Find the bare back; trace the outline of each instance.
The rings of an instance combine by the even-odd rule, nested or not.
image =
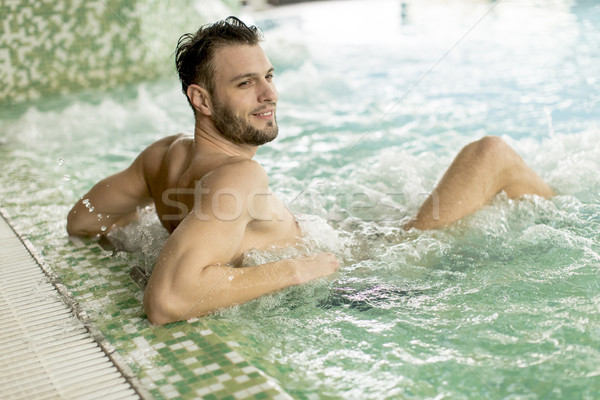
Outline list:
[[[149,153],[144,163],[145,177],[161,223],[169,232],[173,232],[181,222],[198,204],[198,194],[202,195],[202,179],[216,171],[240,166],[251,161],[238,157],[229,157],[221,153],[199,148],[192,137],[181,134],[164,138],[146,149]],[[278,247],[294,244],[301,233],[294,217],[279,199],[271,192],[267,195],[258,194],[256,197],[266,198],[267,207],[257,206],[255,218],[248,224],[244,238],[236,255],[236,259],[250,249],[266,249],[273,246]],[[239,183],[233,178],[227,185],[231,187],[231,193],[234,193]]]

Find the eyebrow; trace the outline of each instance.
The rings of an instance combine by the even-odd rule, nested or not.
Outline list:
[[[254,73],[245,73],[247,74],[242,74],[235,77],[231,79],[231,82],[235,82],[243,79],[250,78],[254,78],[258,76],[260,74]],[[274,67],[271,67],[267,72],[267,74],[274,72]]]

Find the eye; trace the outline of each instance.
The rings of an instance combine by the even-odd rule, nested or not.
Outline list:
[[[245,81],[244,81],[238,84],[238,87],[245,87],[250,85],[251,83],[251,81],[247,80]]]
[[[266,80],[270,81],[274,78],[274,74],[273,73],[269,73],[271,74],[268,74],[265,76]]]

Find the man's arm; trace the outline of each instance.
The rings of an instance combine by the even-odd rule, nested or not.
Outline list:
[[[248,225],[252,220],[248,208],[260,209],[262,205],[248,204],[248,194],[257,189],[267,192],[266,175],[260,166],[252,161],[247,161],[236,167],[215,171],[203,181],[203,194],[193,210],[170,236],[160,254],[144,294],[144,307],[150,321],[155,324],[162,324],[204,315],[219,309],[246,302],[265,294],[332,274],[339,266],[334,255],[325,253],[314,256],[283,260],[253,267],[235,268],[226,265],[239,256]],[[234,192],[231,182],[235,182],[235,196],[218,194]],[[253,196],[258,202],[266,196]],[[223,216],[238,216],[233,218]]]
[[[127,169],[110,176],[100,181],[76,203],[69,213],[67,219],[67,231],[69,235],[89,237],[106,233],[116,227],[124,226],[137,218],[137,208],[150,204],[152,200],[147,182],[147,178],[161,161],[165,151],[165,145],[174,139],[170,137],[154,143],[144,150]]]

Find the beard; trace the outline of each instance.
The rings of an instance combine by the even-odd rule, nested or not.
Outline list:
[[[259,146],[274,140],[278,134],[278,126],[274,115],[273,121],[268,121],[266,129],[258,129],[252,126],[245,120],[235,115],[232,110],[215,99],[213,103],[214,110],[212,116],[216,128],[224,138],[234,143],[246,145]]]

